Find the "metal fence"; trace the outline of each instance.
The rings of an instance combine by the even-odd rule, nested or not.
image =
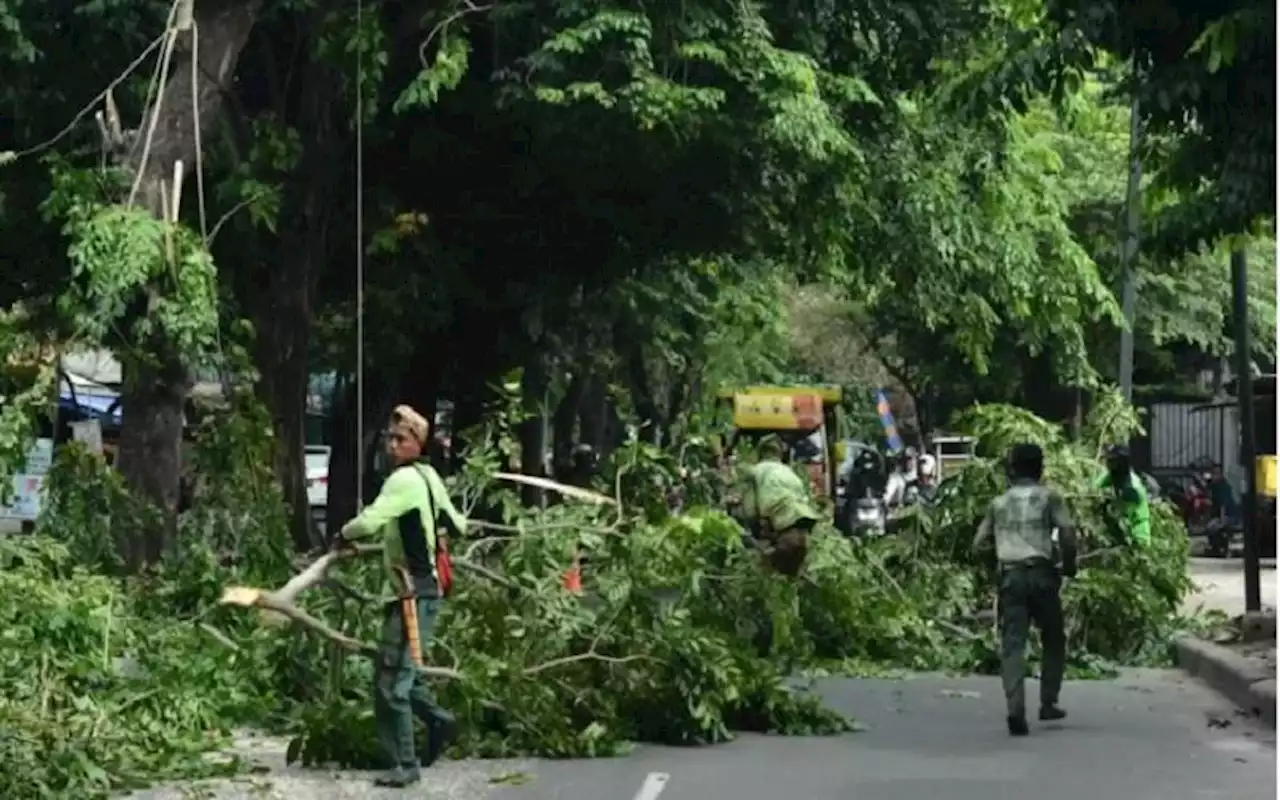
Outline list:
[[[1239,491],[1243,489],[1243,475],[1239,463],[1239,442],[1238,411],[1234,404],[1206,404],[1202,402],[1153,402],[1145,405],[1144,425],[1147,434],[1131,444],[1135,468],[1152,474],[1157,480],[1183,485],[1192,475],[1191,463],[1207,460],[1221,464],[1227,477]]]

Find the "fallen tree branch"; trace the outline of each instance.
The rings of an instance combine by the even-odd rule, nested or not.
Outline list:
[[[607,656],[591,651],[555,659],[524,669],[524,676],[532,676],[547,670],[574,663],[591,660],[599,661],[611,664],[622,664],[642,660],[654,660],[651,656],[640,654],[622,657],[615,657]]]
[[[600,505],[618,505],[617,501],[613,498],[588,490],[564,484],[548,479],[513,473],[499,472],[492,475],[496,479],[518,483],[556,492],[564,496]]]
[[[287,582],[284,586],[273,592],[266,592],[256,589],[249,590],[269,596],[268,602],[263,604],[249,603],[263,609],[263,624],[275,626],[283,624],[290,615],[276,607],[296,607],[297,598],[306,590],[325,581],[327,571],[339,560],[352,554],[335,551],[326,554],[317,559]],[[224,595],[223,602],[233,602]]]
[[[372,658],[380,657],[378,646],[350,637],[334,629],[321,620],[306,612],[290,601],[283,599],[281,594],[248,587],[230,587],[224,591],[221,603],[257,609],[285,617],[337,644],[344,649]],[[457,669],[425,666],[419,669],[426,677],[459,679],[463,676]]]
[[[521,588],[516,583],[497,572],[467,560],[459,558],[452,561],[453,566],[483,577],[508,588],[515,589]]]

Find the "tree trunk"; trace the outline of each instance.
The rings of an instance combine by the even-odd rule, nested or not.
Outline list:
[[[534,353],[528,361],[522,377],[522,397],[528,417],[520,426],[521,461],[523,474],[536,477],[546,477],[547,421],[546,398],[549,385],[546,357],[539,353]],[[527,505],[545,505],[545,494],[535,487],[524,486],[521,491],[523,502]]]
[[[368,370],[365,374],[365,409],[362,441],[357,441],[357,387],[353,377],[347,384],[341,402],[334,404],[329,426],[331,449],[326,517],[326,530],[329,537],[358,513],[357,483],[363,481],[363,498],[366,503],[370,502],[378,489],[376,472],[373,467],[377,451],[378,433],[394,405],[390,379],[379,373]],[[362,449],[364,453],[364,476],[357,474],[357,455]]]
[[[635,343],[627,348],[623,361],[632,400],[639,418],[640,428],[639,436],[641,440],[657,445],[662,443],[662,436],[665,419],[655,397],[645,364],[641,345]]]
[[[299,129],[303,137],[303,154],[295,179],[288,184],[281,215],[280,252],[276,264],[268,268],[258,307],[258,362],[262,376],[261,389],[275,422],[276,450],[276,473],[290,511],[290,531],[296,550],[307,551],[319,541],[313,530],[306,484],[305,453],[306,400],[310,371],[308,362],[314,285],[329,252],[328,233],[339,176],[340,143],[336,136],[333,111],[340,82],[325,61],[311,58],[305,68]]]
[[[570,462],[575,443],[574,436],[579,408],[581,404],[585,383],[579,372],[575,371],[554,413],[552,423],[553,468],[558,477],[565,470]]]
[[[199,33],[199,64],[193,63],[190,34],[183,34],[181,46],[175,48],[170,76],[155,101],[144,113],[140,132],[122,163],[126,173],[137,177],[141,204],[158,217],[166,218],[163,200],[166,182],[172,179],[175,163],[180,161],[188,172],[195,166],[197,125],[203,133],[217,115],[240,54],[257,18],[262,0],[204,0],[195,8],[195,20]],[[138,498],[155,506],[162,513],[162,523],[149,530],[121,531],[119,545],[127,564],[135,569],[161,558],[175,524],[181,469],[182,408],[190,381],[183,354],[175,353],[166,341],[145,342],[145,347],[159,361],[155,364],[136,363],[128,365],[121,400],[123,419],[117,464],[123,478]],[[158,113],[155,133],[148,137],[151,117]],[[193,113],[198,101],[200,119]],[[193,98],[193,72],[196,93]]]
[[[127,567],[136,572],[146,565],[158,562],[171,543],[178,509],[182,463],[181,450],[184,402],[188,387],[186,369],[173,359],[158,367],[130,361],[125,367],[121,395],[122,427],[115,464],[135,495],[157,509],[160,515],[153,525],[139,525],[133,520],[116,532],[119,551]]]
[[[590,446],[599,452],[604,448],[607,431],[606,408],[608,400],[604,380],[597,374],[592,373],[585,377],[578,410],[579,438],[580,442]]]

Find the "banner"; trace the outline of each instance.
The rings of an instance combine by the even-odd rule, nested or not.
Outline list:
[[[885,435],[888,448],[891,453],[901,452],[904,448],[904,444],[896,429],[896,422],[892,412],[886,392],[882,390],[877,390],[874,395],[880,422]]]

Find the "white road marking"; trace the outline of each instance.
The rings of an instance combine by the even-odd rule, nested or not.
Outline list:
[[[644,782],[638,792],[634,795],[633,800],[656,800],[665,788],[670,776],[666,773],[660,773],[654,772],[648,774]]]

